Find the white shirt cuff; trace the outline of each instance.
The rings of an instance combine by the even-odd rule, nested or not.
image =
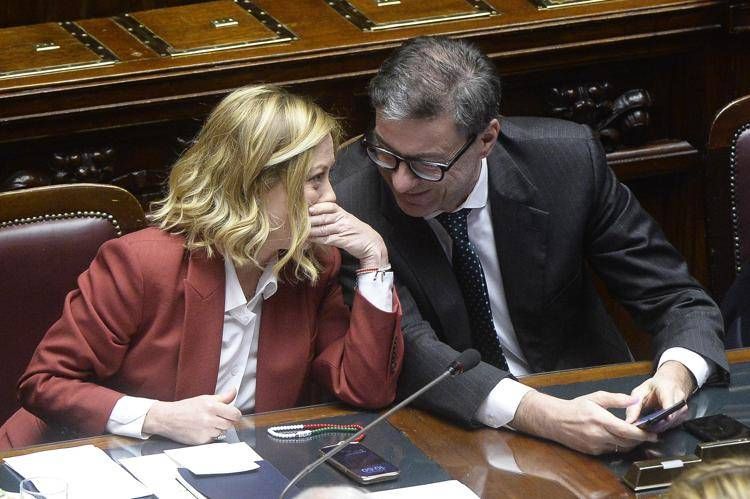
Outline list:
[[[497,428],[506,425],[512,421],[523,397],[534,389],[509,378],[504,378],[495,386],[479,407],[473,419],[491,428]]]
[[[371,304],[383,312],[393,313],[393,295],[392,291],[393,285],[393,272],[376,272],[374,271],[363,274],[357,276],[357,287],[360,294]]]
[[[697,384],[697,389],[702,386],[713,372],[714,368],[713,362],[694,352],[688,349],[680,347],[673,347],[664,351],[659,360],[657,368],[666,362],[671,360],[679,362],[685,366],[694,376]]]
[[[137,397],[123,396],[116,403],[111,413],[108,421],[106,425],[106,430],[108,433],[135,438],[143,439],[147,439],[152,435],[143,434],[142,430],[146,415],[156,400]]]

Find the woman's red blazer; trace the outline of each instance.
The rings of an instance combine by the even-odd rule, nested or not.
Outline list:
[[[61,318],[52,326],[39,345],[18,385],[22,408],[0,430],[0,447],[18,447],[42,442],[52,429],[64,428],[77,435],[102,434],[116,401],[125,394],[168,401],[215,393],[222,339],[225,285],[223,259],[219,256],[209,259],[204,252],[186,252],[183,238],[150,228],[105,243],[87,271],[78,278],[79,288],[68,294]],[[263,302],[259,338],[255,412],[286,408],[315,402],[323,389],[349,404],[367,408],[379,408],[393,401],[403,356],[403,340],[400,328],[401,309],[394,291],[394,313],[384,313],[356,294],[350,315],[337,280],[341,255],[332,248],[323,260],[324,268],[316,284],[279,282],[277,293]]]

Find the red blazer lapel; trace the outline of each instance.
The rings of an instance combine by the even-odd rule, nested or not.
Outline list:
[[[202,250],[189,253],[187,274],[184,284],[185,314],[183,332],[178,361],[175,400],[179,400],[206,394],[213,394],[216,386],[221,349],[225,292],[224,286],[225,280],[223,261],[220,255],[209,259]]]
[[[312,322],[310,318],[305,294],[308,287],[302,283],[296,286],[280,282],[278,289],[274,295],[263,303],[259,336],[256,387],[255,412],[261,412],[290,407],[309,402],[306,382],[313,354],[312,345]]]

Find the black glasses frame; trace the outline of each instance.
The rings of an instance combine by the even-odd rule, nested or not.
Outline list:
[[[442,180],[445,174],[461,157],[468,149],[477,138],[477,134],[472,134],[464,144],[453,156],[447,163],[432,161],[414,157],[402,156],[375,144],[372,139],[367,139],[375,134],[371,132],[363,138],[363,144],[367,151],[371,162],[380,168],[393,171],[397,170],[402,162],[406,164],[414,175],[421,179],[434,182],[438,182]],[[414,168],[411,162],[419,162],[426,166],[435,168],[441,172],[439,178],[428,178]],[[391,156],[397,160],[395,166],[391,166],[380,162],[375,159],[371,151],[378,151]]]

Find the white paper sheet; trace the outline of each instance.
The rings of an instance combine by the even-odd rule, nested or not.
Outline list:
[[[206,475],[235,473],[253,470],[259,467],[256,461],[264,460],[249,446],[243,442],[229,444],[222,442],[203,445],[167,450],[163,452],[180,466],[186,468],[196,475]]]
[[[459,481],[453,480],[422,485],[383,491],[367,494],[375,499],[479,499],[477,495],[470,489]]]
[[[112,499],[132,499],[150,495],[153,493],[117,464],[102,450],[92,445],[82,446],[44,451],[4,459],[5,463],[16,472],[25,478],[31,478],[40,476],[53,477],[68,481],[68,499],[98,499],[105,497]]]
[[[193,499],[194,495],[186,489],[178,480],[177,464],[164,453],[120,459],[119,463],[154,493],[160,499]]]

